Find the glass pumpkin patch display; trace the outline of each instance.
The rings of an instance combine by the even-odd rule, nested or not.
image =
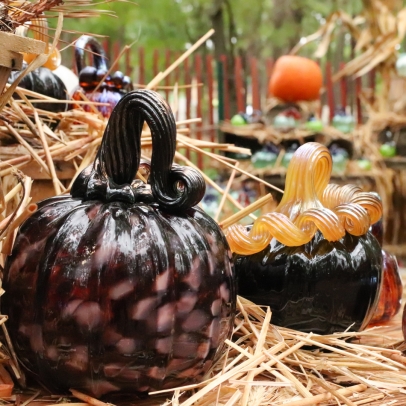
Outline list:
[[[100,149],[93,165],[84,170],[75,181],[70,196],[59,196],[40,202],[38,211],[21,226],[11,256],[7,261],[4,280],[5,290],[3,313],[9,316],[9,330],[21,363],[47,386],[57,392],[74,388],[99,396],[115,391],[140,392],[198,382],[220,354],[224,340],[231,335],[235,306],[236,294],[231,253],[225,237],[216,222],[195,205],[201,200],[206,189],[201,173],[191,168],[172,165],[176,143],[176,125],[170,108],[158,94],[151,91],[144,90],[127,93],[115,107],[104,134]],[[134,178],[140,163],[140,139],[144,121],[148,123],[152,133],[153,149],[148,185]]]
[[[114,107],[127,91],[132,90],[131,79],[120,71],[107,75],[108,69],[105,53],[99,42],[93,37],[87,35],[83,35],[75,42],[75,53],[76,67],[79,77],[79,88],[73,94],[73,99],[79,101],[88,100],[92,102],[108,103],[108,106],[94,106],[101,112],[104,117],[109,117]],[[87,47],[92,51],[93,59],[93,66],[85,66],[85,51]],[[83,108],[87,111],[92,111],[92,106],[84,105]]]
[[[364,193],[358,187],[349,185],[343,187],[328,185],[332,167],[331,155],[326,147],[316,143],[306,143],[297,150],[292,159],[287,172],[286,187],[282,200],[275,211],[259,217],[250,229],[236,224],[227,230],[227,238],[235,257],[237,284],[237,293],[260,305],[269,305],[272,311],[272,323],[302,331],[326,334],[347,329],[360,330],[366,327],[375,311],[382,282],[382,260],[381,249],[377,241],[368,231],[370,224],[380,219],[382,212],[381,200],[370,193]]]

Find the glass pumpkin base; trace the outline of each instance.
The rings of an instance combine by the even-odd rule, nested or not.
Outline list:
[[[307,244],[297,247],[287,247],[273,239],[268,247],[259,253],[248,256],[235,256],[235,262],[238,294],[260,305],[270,306],[272,313],[271,324],[307,332],[313,332],[319,334],[329,334],[349,329],[359,331],[366,327],[376,308],[382,279],[382,265],[381,249],[375,238],[368,233],[358,238],[347,233],[339,242],[328,242],[318,231],[314,238]]]

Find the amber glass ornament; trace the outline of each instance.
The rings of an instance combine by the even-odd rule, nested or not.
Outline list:
[[[39,40],[45,42],[47,46],[46,53],[50,53],[47,61],[41,66],[50,70],[55,70],[60,66],[61,62],[61,55],[58,49],[55,47],[51,53],[51,44],[49,44],[48,23],[46,18],[42,17],[38,17],[27,23],[22,26],[18,27],[16,33],[23,36],[27,36],[28,32],[31,31],[33,35],[34,39]],[[27,53],[23,53],[24,61],[28,64],[32,62],[38,55]]]
[[[87,35],[83,35],[75,42],[75,53],[76,67],[79,77],[79,84],[80,88],[75,91],[72,98],[79,101],[88,100],[94,102],[107,103],[107,106],[97,105],[93,107],[98,109],[104,117],[109,117],[113,109],[118,102],[132,87],[131,79],[119,71],[106,75],[109,69],[107,64],[104,50],[100,43],[93,37]],[[85,49],[89,47],[93,55],[93,66],[85,66]],[[84,105],[83,108],[87,111],[92,111],[92,106]]]
[[[250,229],[236,224],[227,230],[227,238],[235,257],[238,293],[260,305],[269,305],[272,311],[272,323],[304,331],[325,334],[347,329],[360,330],[366,327],[375,311],[382,280],[382,259],[380,245],[368,231],[369,227],[382,216],[381,200],[370,193],[365,193],[355,186],[328,185],[332,166],[331,156],[327,148],[317,143],[307,143],[298,149],[291,160],[286,177],[286,188],[282,199],[275,211],[259,217]]]
[[[98,397],[111,392],[142,392],[199,382],[222,351],[224,340],[231,336],[236,300],[236,292],[230,250],[225,237],[216,222],[196,206],[204,195],[205,184],[201,173],[191,168],[172,165],[176,144],[176,124],[170,108],[156,92],[144,90],[127,93],[115,107],[104,134],[100,149],[93,165],[85,169],[76,180],[72,188],[72,196],[59,196],[40,202],[38,211],[24,223],[18,233],[12,254],[6,262],[4,282],[5,289],[3,313],[9,316],[8,328],[20,362],[45,385],[58,393],[74,388]],[[151,129],[153,148],[148,185],[134,178],[140,164],[140,138],[145,120]]]
[[[370,325],[380,324],[388,321],[396,315],[400,309],[402,300],[403,287],[397,260],[395,256],[382,249],[383,267],[382,266],[383,278],[383,284],[380,295],[378,304],[374,314],[370,322]],[[381,218],[379,221],[371,226],[370,231],[375,237],[381,246],[382,248],[383,240],[383,222]]]

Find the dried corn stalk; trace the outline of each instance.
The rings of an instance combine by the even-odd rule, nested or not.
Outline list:
[[[353,18],[343,11],[336,11],[328,17],[326,23],[315,33],[309,36],[292,50],[292,54],[298,52],[303,45],[316,40],[321,40],[314,56],[318,58],[325,56],[332,40],[334,31],[339,24],[344,25],[356,42],[355,50],[359,54],[337,73],[333,76],[333,81],[337,81],[344,76],[359,77],[364,75],[373,69],[377,69],[383,80],[383,85],[379,109],[383,111],[389,111],[388,100],[391,76],[394,71],[397,58],[397,50],[406,36],[406,7],[398,11],[400,2],[394,1],[389,2],[378,0],[364,0],[364,10],[362,14]]]

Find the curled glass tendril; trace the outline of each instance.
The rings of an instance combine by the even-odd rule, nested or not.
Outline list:
[[[318,143],[304,143],[293,156],[287,171],[285,192],[279,205],[273,212],[260,216],[254,223],[250,231],[241,225],[233,225],[226,230],[226,236],[232,251],[242,255],[252,255],[265,249],[273,238],[287,246],[298,246],[308,243],[319,229],[327,241],[338,241],[347,233],[357,236],[361,236],[366,233],[371,225],[380,219],[382,215],[382,204],[379,198],[371,193],[363,192],[359,187],[352,185],[340,186],[333,184],[328,184],[331,175],[332,165],[331,155],[326,147]]]

